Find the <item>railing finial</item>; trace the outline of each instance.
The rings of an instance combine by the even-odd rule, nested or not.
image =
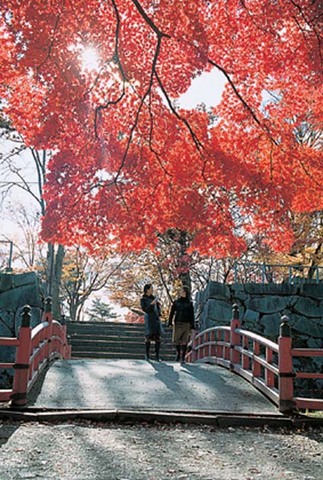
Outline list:
[[[235,319],[239,319],[239,307],[236,303],[234,304],[233,305],[232,309],[233,317],[231,318]]]
[[[25,305],[23,308],[21,315],[22,319],[21,324],[22,327],[30,327],[31,319],[31,308],[29,305]]]
[[[49,296],[48,296],[45,301],[45,312],[47,313],[52,311],[52,298]]]
[[[281,318],[282,323],[280,325],[280,336],[283,337],[290,337],[291,335],[291,329],[289,323],[289,317],[285,315]]]

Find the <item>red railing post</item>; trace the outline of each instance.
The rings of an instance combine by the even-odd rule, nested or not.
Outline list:
[[[212,357],[216,356],[216,337],[215,332],[213,329],[210,333],[210,341],[211,343],[209,347],[209,356]]]
[[[294,375],[293,370],[292,347],[291,331],[288,323],[289,319],[287,316],[283,316],[281,325],[280,326],[280,333],[278,341],[278,358],[279,380],[279,410],[283,413],[290,413],[295,406],[293,398],[293,381]]]
[[[61,315],[61,319],[62,333],[63,339],[64,341],[62,349],[62,357],[65,359],[70,359],[70,354],[69,349],[67,332],[66,319],[65,314]]]
[[[196,351],[195,349],[196,339],[196,335],[197,335],[195,330],[192,330],[191,335],[192,349],[190,353],[190,360],[192,363],[196,361],[197,357]]]
[[[275,383],[275,379],[273,371],[272,373],[269,369],[266,369],[265,372],[265,382],[266,386],[270,387],[274,387]],[[273,358],[273,351],[269,348],[267,346],[266,351],[266,361],[268,364],[272,364]]]
[[[234,348],[240,344],[240,336],[235,330],[240,327],[239,314],[239,308],[237,304],[234,304],[232,309],[233,313],[231,322],[230,327],[230,368],[233,369],[235,364],[239,363],[240,359],[240,355],[238,351],[234,350],[236,349]]]
[[[30,325],[31,313],[30,314],[31,307],[27,305],[23,307],[21,327],[18,334],[19,344],[16,351],[16,357],[14,367],[13,392],[11,397],[13,406],[24,406],[27,402],[27,392],[29,376],[29,371],[30,365],[29,365],[31,349],[31,329]]]
[[[44,309],[42,321],[48,323],[48,325],[45,332],[45,340],[47,341],[46,354],[47,359],[49,359],[52,352],[51,337],[52,337],[53,327],[52,303],[52,301],[51,297],[47,297],[45,301],[45,309]]]

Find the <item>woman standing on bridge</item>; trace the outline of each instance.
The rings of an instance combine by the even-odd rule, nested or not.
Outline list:
[[[150,356],[150,347],[151,341],[155,341],[155,350],[156,360],[159,361],[160,360],[159,355],[160,348],[161,336],[160,308],[160,304],[157,298],[153,294],[153,288],[152,284],[146,284],[144,287],[144,293],[140,301],[141,307],[145,313],[144,317],[145,321],[145,336],[146,356],[146,360],[149,360]]]
[[[190,297],[190,290],[188,286],[183,286],[180,292],[180,296],[173,304],[170,312],[168,325],[172,327],[174,316],[173,344],[174,342],[177,352],[176,362],[177,361],[185,362],[185,358],[191,330],[194,329],[194,311],[193,304]]]

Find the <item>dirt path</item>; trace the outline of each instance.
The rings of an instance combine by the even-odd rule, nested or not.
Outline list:
[[[231,428],[225,430],[206,427],[151,425],[145,424],[133,426],[121,425],[80,423],[55,425],[6,423],[0,424],[0,480],[36,479],[51,480],[229,480],[323,480],[323,429],[292,433],[278,430]]]

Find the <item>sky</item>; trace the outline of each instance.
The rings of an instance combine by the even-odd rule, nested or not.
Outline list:
[[[190,87],[185,94],[182,95],[179,100],[179,105],[184,108],[189,109],[195,108],[199,104],[204,103],[208,107],[217,105],[220,101],[223,90],[226,80],[223,74],[214,69],[210,72],[206,72],[194,79]]]

